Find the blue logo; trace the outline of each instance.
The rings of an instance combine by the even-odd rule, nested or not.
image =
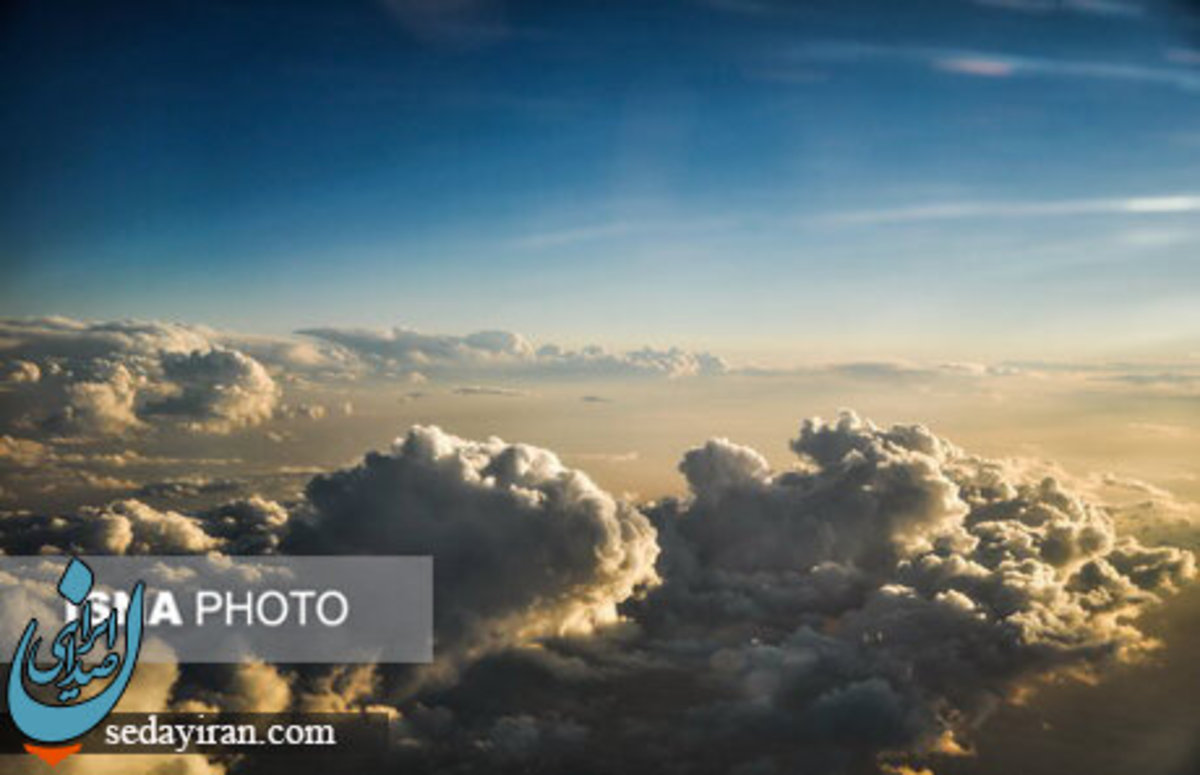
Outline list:
[[[43,640],[37,633],[38,622],[35,617],[28,622],[11,661],[7,689],[9,713],[18,729],[29,738],[40,743],[61,744],[83,736],[101,722],[113,709],[126,689],[134,671],[142,640],[144,609],[144,583],[139,580],[133,588],[126,614],[124,655],[114,652],[120,626],[116,607],[98,627],[93,621],[91,603],[88,598],[94,583],[93,571],[82,561],[73,557],[58,582],[58,594],[79,608],[79,615],[56,633],[48,648],[55,664],[41,668],[49,659],[38,659]],[[82,662],[102,638],[106,655],[89,668]],[[110,678],[110,684],[86,699],[79,699],[92,680]],[[29,692],[27,684],[51,688],[39,694],[54,696],[39,699]]]

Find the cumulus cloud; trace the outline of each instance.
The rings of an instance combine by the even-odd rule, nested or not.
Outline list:
[[[140,390],[150,387],[150,381],[144,376],[136,375],[122,362],[93,363],[96,370],[87,380],[62,385],[65,396],[60,412],[47,416],[44,426],[51,430],[69,433],[76,432],[114,435],[143,425],[133,406]]]
[[[234,501],[202,516],[194,516],[170,510],[160,510],[134,498],[118,501],[101,508],[86,507],[71,515],[47,517],[36,515],[12,515],[0,521],[0,545],[6,553],[22,555],[45,553],[98,554],[198,554],[217,550],[228,544],[222,534],[220,518],[241,508],[257,512],[281,508],[264,499],[256,498],[249,501]],[[247,527],[270,519],[242,519]],[[244,529],[239,534],[252,532]]]
[[[213,538],[220,541],[221,551],[228,554],[238,555],[275,553],[288,526],[290,517],[288,509],[280,503],[256,495],[246,498],[227,502],[202,513],[202,528]]]
[[[0,470],[15,468],[20,469],[32,468],[42,463],[53,455],[52,450],[42,443],[35,440],[4,435],[0,437]]]
[[[257,660],[229,666],[206,666],[204,671],[205,682],[189,681],[179,692],[182,696],[175,702],[174,709],[184,712],[203,713],[223,712],[232,713],[281,713],[288,710],[293,701],[292,678],[273,666]]]
[[[304,419],[316,421],[323,419],[327,416],[328,412],[327,408],[319,404],[300,403],[296,404],[281,404],[276,411],[277,416],[284,419]]]
[[[19,360],[15,360],[8,364],[6,372],[4,376],[4,381],[12,383],[37,383],[41,378],[41,371],[37,364],[29,361]]]
[[[166,323],[117,322],[91,323],[62,318],[0,320],[0,364],[9,372],[10,394],[0,421],[11,428],[24,428],[52,434],[111,436],[165,422],[196,431],[220,433],[260,423],[270,417],[279,398],[279,388],[262,364],[246,354],[221,344],[213,332],[197,327]],[[11,374],[24,375],[14,381]]]
[[[658,546],[649,520],[633,506],[606,493],[581,472],[566,466],[549,450],[494,439],[478,442],[458,438],[431,427],[416,427],[399,440],[389,452],[368,454],[360,465],[313,477],[302,502],[289,507],[255,496],[191,514],[158,509],[132,499],[62,517],[12,516],[0,522],[0,546],[13,553],[68,552],[83,554],[265,553],[428,554],[435,558],[435,616],[438,662],[428,671],[393,670],[390,696],[410,697],[416,687],[453,681],[458,670],[489,653],[533,644],[542,638],[589,635],[619,622],[618,606],[655,583]],[[223,690],[195,693],[196,702],[229,709],[243,708],[235,698],[264,696],[265,690],[249,692]],[[242,679],[266,683],[270,695],[285,704],[284,680],[264,668]],[[332,686],[311,688],[300,703],[307,706],[336,704]],[[396,680],[409,688],[396,690]]]
[[[483,771],[513,763],[606,772],[843,771],[883,764],[902,772],[905,755],[964,753],[972,731],[995,707],[1049,676],[1097,673],[1109,662],[1137,657],[1155,644],[1136,627],[1138,614],[1194,576],[1192,554],[1170,547],[1149,548],[1118,534],[1108,513],[1051,478],[1024,478],[1008,465],[970,455],[918,425],[882,429],[850,413],[833,422],[807,421],[792,444],[797,466],[778,472],[755,450],[719,439],[687,452],[680,466],[691,495],[648,508],[662,551],[656,568],[662,583],[619,607],[633,629],[604,631],[587,638],[543,640],[541,649],[485,654],[458,678],[455,688],[421,696],[406,712],[404,729],[432,771],[453,765]]]
[[[314,478],[308,485],[300,525],[295,526],[283,548],[285,552],[429,554],[435,558],[435,620],[438,652],[451,659],[546,636],[588,632],[617,620],[617,605],[657,580],[653,567],[659,551],[650,522],[637,509],[600,489],[582,472],[566,467],[553,453],[536,447],[491,439],[481,442],[460,439],[432,427],[416,427],[397,442],[389,453],[369,453],[359,466]]]
[[[275,550],[288,523],[289,514],[286,508],[272,500],[253,495],[249,498],[234,500],[194,513],[160,509],[133,498],[117,501],[102,507],[89,506],[66,516],[11,515],[0,521],[0,546],[7,554],[203,554],[213,552],[232,554],[266,554]]]
[[[429,669],[394,666],[288,671],[259,666],[185,692],[202,707],[392,708],[398,744],[384,764],[409,771],[764,772],[922,771],[925,755],[969,752],[972,733],[995,708],[1051,677],[1098,676],[1113,662],[1137,658],[1157,645],[1138,626],[1139,615],[1195,576],[1192,553],[1169,546],[1146,546],[1117,531],[1111,513],[1069,482],[970,454],[919,425],[881,428],[849,412],[832,421],[806,420],[791,443],[795,465],[778,471],[758,450],[716,438],[686,452],[679,466],[689,495],[637,507],[614,497],[545,449],[493,439],[470,442],[432,427],[414,427],[387,451],[369,453],[359,464],[312,478],[300,502],[286,505],[254,497],[193,514],[158,510],[132,500],[58,519],[12,516],[0,522],[0,546],[15,552],[49,551],[426,554],[435,557],[435,662]]]
[[[240,352],[222,349],[214,349],[207,352],[167,353],[162,356],[161,363],[164,378],[175,387],[164,398],[150,402],[144,410],[147,414],[184,417],[191,428],[212,432],[223,433],[239,427],[258,424],[270,418],[278,399],[279,389],[261,364]]]
[[[287,381],[314,379],[339,381],[354,380],[364,373],[365,367],[360,358],[351,351],[332,343],[309,337],[279,337],[223,332],[215,336],[221,344],[244,353],[265,365],[273,374]]]

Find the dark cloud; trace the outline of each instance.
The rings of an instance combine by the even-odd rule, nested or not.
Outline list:
[[[285,552],[431,554],[435,559],[435,611],[439,651],[449,661],[489,649],[542,637],[590,631],[617,618],[616,607],[637,589],[655,582],[654,563],[658,553],[654,530],[642,513],[598,488],[584,473],[565,467],[552,452],[526,445],[509,445],[495,438],[481,443],[462,440],[432,428],[414,428],[388,453],[370,453],[358,467],[314,478],[307,487],[302,519],[283,546]]]
[[[433,665],[287,669],[256,665],[232,683],[265,688],[246,692],[185,675],[175,695],[211,707],[240,707],[238,697],[273,696],[272,707],[336,708],[387,707],[396,717],[394,750],[376,765],[410,772],[747,773],[902,771],[910,757],[963,753],[993,710],[1050,677],[1101,676],[1105,666],[1142,656],[1156,645],[1137,625],[1140,614],[1194,576],[1193,555],[1173,547],[1148,547],[1118,534],[1108,513],[1060,481],[969,454],[920,426],[880,428],[847,412],[833,422],[806,421],[791,444],[796,466],[779,472],[756,450],[717,438],[687,452],[679,465],[690,494],[637,508],[608,494],[546,450],[497,440],[467,441],[431,428],[414,428],[388,451],[368,454],[360,464],[312,478],[301,501],[290,506],[253,497],[187,515],[128,500],[60,519],[13,516],[0,522],[0,544],[10,551],[381,553],[434,555],[437,659]],[[277,772],[277,762],[249,758],[234,771]]]
[[[686,454],[681,465],[692,495],[650,508],[662,553],[657,567],[663,583],[621,606],[628,623],[587,638],[544,640],[542,652],[489,654],[464,671],[454,686],[423,694],[403,727],[427,758],[406,763],[438,769],[613,772],[875,771],[884,755],[959,753],[994,708],[1050,675],[1095,673],[1112,661],[1134,658],[1154,645],[1134,625],[1138,613],[1193,575],[1192,556],[1174,548],[1147,548],[1117,535],[1106,513],[1050,479],[1025,480],[1001,464],[969,455],[917,425],[880,429],[849,414],[834,423],[808,422],[792,445],[799,467],[776,473],[755,450],[717,439]],[[520,734],[521,745],[496,746],[493,729],[503,720],[505,731]],[[549,731],[566,724],[573,733],[571,746]]]

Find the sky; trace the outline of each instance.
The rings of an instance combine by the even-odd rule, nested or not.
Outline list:
[[[497,3],[388,1],[337,3],[12,3],[4,13],[0,173],[8,183],[0,204],[0,301],[9,314],[168,318],[278,334],[311,325],[408,326],[450,332],[502,327],[553,341],[704,346],[775,361],[832,356],[1091,357],[1193,352],[1200,338],[1196,250],[1200,234],[1200,35],[1184,4],[1128,0],[922,0],[918,2]]]

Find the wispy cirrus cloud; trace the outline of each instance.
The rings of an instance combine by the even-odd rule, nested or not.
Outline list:
[[[613,222],[577,227],[542,231],[523,236],[513,243],[516,247],[533,249],[561,247],[582,242],[589,242],[626,236],[639,228],[628,221],[614,221]]]
[[[509,246],[522,250],[535,250],[565,247],[623,239],[659,239],[680,240],[694,237],[699,233],[720,232],[739,225],[741,219],[735,216],[711,215],[700,218],[618,218],[566,226],[549,226],[535,228],[511,241]]]
[[[1162,85],[1200,94],[1200,71],[1176,64],[1149,64],[1141,62],[1070,59],[1014,54],[1003,52],[920,45],[885,45],[853,41],[826,41],[804,45],[797,53],[797,58],[804,62],[819,62],[829,64],[864,62],[906,63],[948,73],[967,76],[994,78],[1037,77],[1097,80]]]
[[[1044,218],[1104,215],[1149,216],[1200,213],[1200,194],[1184,193],[1166,195],[1076,199],[1017,201],[1006,200],[992,201],[941,202],[901,207],[854,210],[815,216],[813,221],[824,224],[845,225],[897,224],[914,222],[1006,218]]]
[[[1145,16],[1147,10],[1143,5],[1125,0],[972,0],[973,5],[1031,14],[1042,15],[1057,13],[1071,13],[1128,19]]]

